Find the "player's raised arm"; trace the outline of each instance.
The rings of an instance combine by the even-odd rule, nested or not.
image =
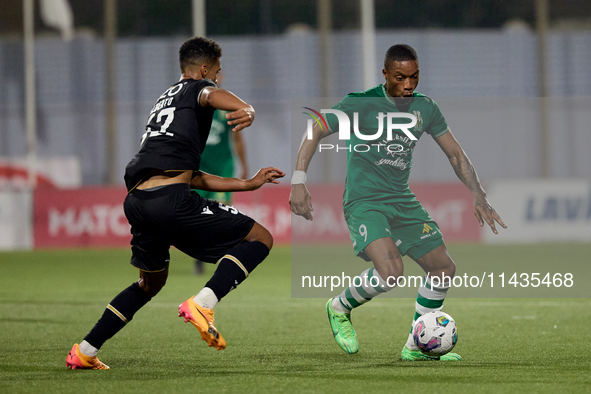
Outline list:
[[[306,177],[306,173],[310,162],[318,147],[320,140],[330,134],[328,130],[322,130],[316,123],[313,128],[312,139],[308,139],[305,135],[300,146],[296,160],[295,170],[291,182],[291,191],[289,201],[291,210],[294,214],[302,216],[308,220],[313,220],[311,197],[305,185]]]
[[[239,131],[249,126],[253,123],[255,116],[255,112],[254,108],[232,93],[224,89],[211,87],[206,87],[201,93],[199,99],[199,103],[202,107],[206,107],[210,106],[220,110],[231,111],[226,117],[229,125],[236,125],[233,129],[234,132]]]
[[[278,169],[273,167],[268,167],[259,170],[251,179],[225,178],[200,171],[192,179],[190,185],[193,188],[201,190],[219,192],[235,192],[256,190],[266,183],[272,183],[276,184],[280,183],[277,179],[284,177],[285,173]]]
[[[502,228],[507,228],[500,217],[488,202],[485,192],[481,185],[477,174],[472,164],[459,144],[450,131],[435,140],[447,156],[457,176],[466,186],[472,193],[474,200],[474,213],[481,227],[484,225],[484,220],[489,225],[494,233],[498,234],[495,224],[495,221],[500,224]]]

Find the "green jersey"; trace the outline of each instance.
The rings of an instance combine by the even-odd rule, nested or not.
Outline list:
[[[412,162],[412,154],[416,143],[423,133],[429,134],[434,138],[438,138],[449,131],[447,123],[436,103],[424,95],[415,92],[412,98],[393,98],[388,95],[383,84],[363,92],[350,93],[332,108],[344,112],[350,120],[350,138],[340,150],[347,149],[347,174],[343,204],[345,212],[359,202],[367,202],[386,203],[416,201],[415,195],[411,192],[408,183]],[[325,116],[330,132],[334,133],[339,131],[339,122],[337,116],[329,113]],[[408,116],[395,113],[413,114],[417,121],[414,127],[406,129],[408,134],[403,131],[404,127],[398,128],[388,127],[388,123],[394,126],[408,124],[411,120]],[[340,145],[345,142],[339,139]]]
[[[234,161],[230,141],[231,126],[227,125],[227,121],[226,117],[227,111],[216,110],[212,122],[210,132],[204,150],[201,155],[200,170],[207,173],[224,177],[234,177]],[[197,190],[202,197],[219,201],[227,204],[231,204],[232,197],[230,192],[212,192]]]
[[[230,143],[230,138],[231,126],[227,125],[227,119],[225,118],[227,111],[216,110],[212,122],[209,136],[206,142],[206,145],[201,155],[200,168],[204,172],[224,177],[232,177],[234,170],[234,160]]]

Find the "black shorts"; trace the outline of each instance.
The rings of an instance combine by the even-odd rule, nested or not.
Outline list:
[[[204,261],[214,263],[245,238],[256,221],[233,208],[212,200],[204,199],[196,192],[191,190],[188,184],[174,184],[151,191],[134,190],[127,195],[124,204],[124,212],[131,226],[132,240],[131,239],[132,253],[131,264],[141,270],[152,272],[165,269],[170,258],[169,249],[171,245],[192,257]]]

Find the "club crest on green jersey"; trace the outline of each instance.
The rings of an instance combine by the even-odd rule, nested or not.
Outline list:
[[[413,113],[417,120],[416,127],[415,125],[415,130],[421,132],[423,131],[423,120],[420,111],[416,110],[413,110]]]

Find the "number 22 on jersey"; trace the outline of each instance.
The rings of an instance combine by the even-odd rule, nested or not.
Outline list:
[[[146,131],[143,135],[140,144],[141,146],[143,144],[146,138],[158,136],[162,135],[173,136],[173,133],[166,131],[174,119],[175,107],[170,107],[175,95],[179,93],[184,85],[184,83],[178,83],[180,84],[174,85],[165,91],[160,97],[150,113],[147,124],[150,125],[155,116],[156,118],[156,123],[160,126],[158,130],[153,130],[148,126],[146,127]]]

